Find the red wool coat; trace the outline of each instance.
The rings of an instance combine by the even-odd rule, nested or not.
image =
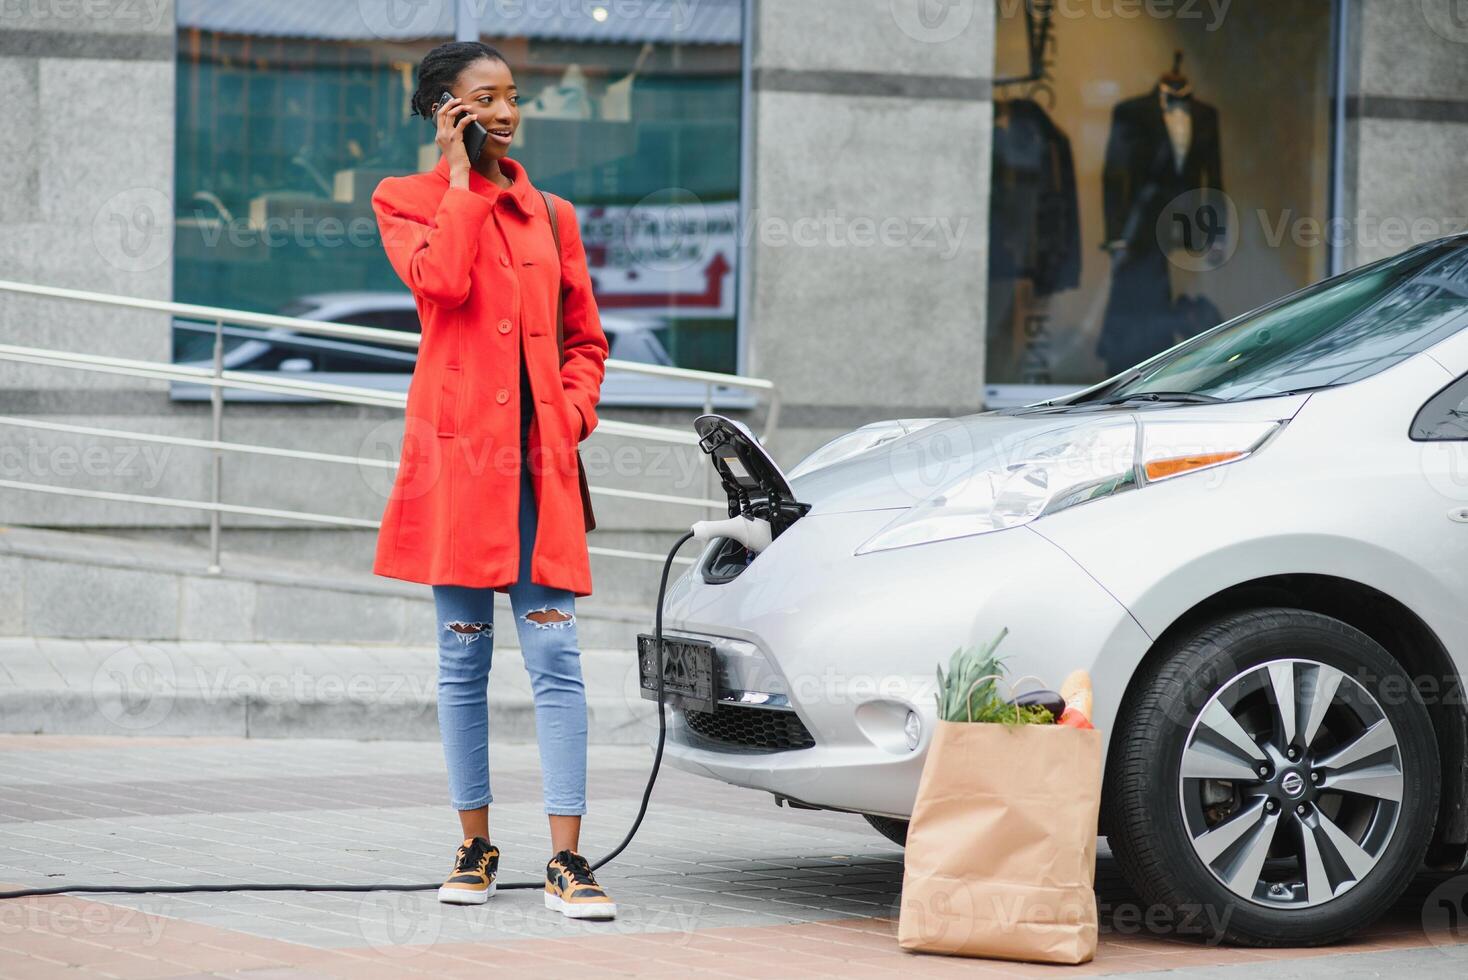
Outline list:
[[[531,580],[585,597],[592,588],[575,448],[598,424],[596,408],[609,347],[599,319],[575,212],[570,204],[556,197],[561,246],[559,264],[545,203],[518,162],[503,157],[500,170],[515,182],[506,190],[471,170],[469,189],[450,187],[446,159],[431,172],[383,179],[371,197],[387,257],[415,297],[423,334],[407,398],[405,431],[398,472],[382,518],[373,568],[376,574],[415,582],[505,589],[516,581],[519,564],[518,511],[520,479],[520,361],[522,348],[535,403],[528,452],[539,512]],[[556,334],[556,290],[563,296],[566,362],[560,365]]]

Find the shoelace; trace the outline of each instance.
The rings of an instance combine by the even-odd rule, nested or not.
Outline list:
[[[574,883],[594,886],[598,885],[585,858],[573,852],[562,859],[562,865],[566,873]]]
[[[459,872],[479,872],[486,863],[491,852],[490,848],[480,843],[479,839],[475,839],[471,845],[461,845],[459,849],[458,862],[455,870]]]

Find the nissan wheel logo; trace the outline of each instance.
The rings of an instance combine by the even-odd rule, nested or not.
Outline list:
[[[1282,790],[1291,797],[1298,797],[1303,793],[1305,786],[1305,782],[1298,772],[1288,772],[1282,779],[1281,785]]]

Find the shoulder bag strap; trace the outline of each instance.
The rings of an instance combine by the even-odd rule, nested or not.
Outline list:
[[[541,193],[546,205],[556,249],[558,270],[560,266],[560,238],[556,206],[553,197],[547,192],[541,189]],[[564,335],[564,325],[560,279],[558,274],[557,293],[557,341],[561,364],[565,358]]]

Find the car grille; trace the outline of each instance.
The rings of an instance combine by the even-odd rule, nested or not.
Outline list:
[[[689,728],[706,739],[725,744],[769,751],[778,751],[808,748],[815,745],[814,739],[794,711],[789,710],[722,704],[715,704],[715,712],[684,711],[683,716]]]

